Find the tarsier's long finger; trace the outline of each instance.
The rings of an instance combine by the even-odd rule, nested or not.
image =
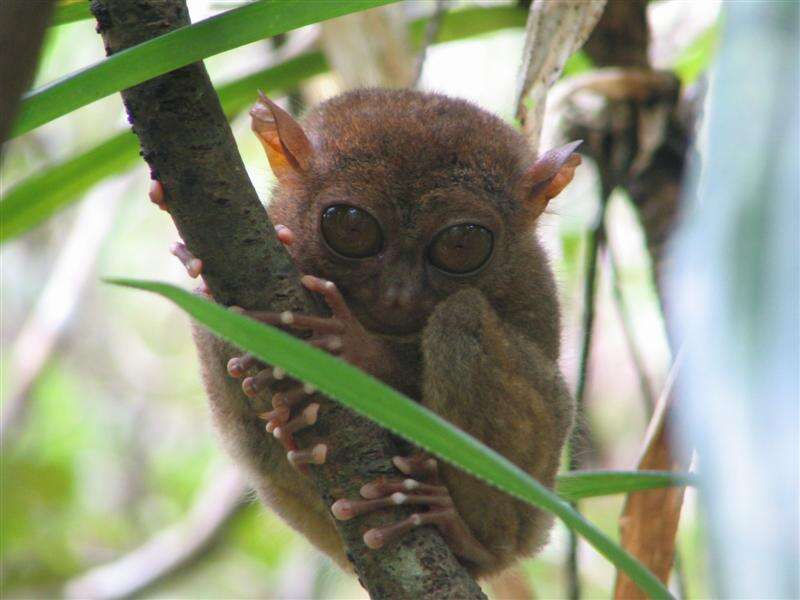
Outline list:
[[[455,513],[451,508],[450,510],[424,513],[416,513],[403,520],[398,523],[380,528],[369,529],[363,536],[363,540],[368,547],[372,549],[379,549],[388,543],[401,537],[414,528],[420,526],[430,524],[435,524],[443,519],[444,513]]]
[[[433,484],[438,484],[438,464],[436,460],[424,454],[408,457],[397,456],[392,459],[393,464],[404,474],[417,479],[422,479]]]
[[[300,469],[305,465],[311,464],[320,465],[325,463],[328,447],[324,444],[317,444],[310,450],[292,450],[287,453],[287,458],[294,467]]]
[[[334,282],[316,277],[312,275],[304,275],[301,279],[302,285],[311,291],[322,295],[327,304],[331,310],[334,317],[345,321],[352,318],[352,314],[338,288]]]
[[[274,428],[273,435],[280,441],[288,440],[296,432],[304,428],[312,425],[316,423],[320,406],[318,403],[312,403],[307,406],[298,416],[292,419],[285,424]]]
[[[398,492],[407,493],[413,493],[423,495],[444,495],[448,494],[447,488],[443,486],[423,483],[415,479],[410,478],[402,480],[382,478],[366,484],[360,489],[360,493],[363,498],[369,499],[373,499],[391,495]]]
[[[347,520],[372,511],[393,506],[408,505],[422,505],[444,509],[453,506],[449,493],[425,496],[419,495],[413,495],[398,491],[388,496],[366,500],[358,500],[342,499],[338,500],[330,507],[335,518],[339,520]]]
[[[291,414],[290,410],[285,407],[278,407],[269,411],[263,412],[258,415],[259,418],[267,422],[265,428],[267,433],[272,433],[275,428],[288,422]]]
[[[164,211],[169,212],[169,209],[166,203],[163,187],[159,181],[155,180],[151,182],[148,194],[151,201]]]
[[[278,223],[275,227],[275,231],[278,238],[280,242],[287,246],[292,244],[295,239],[294,233],[287,227]]]
[[[182,242],[176,242],[171,245],[170,252],[181,261],[190,277],[195,278],[199,276],[202,272],[203,266],[202,260],[195,257]]]
[[[341,336],[337,335],[327,335],[307,340],[309,344],[315,347],[329,352],[333,354],[337,354],[341,352],[343,345]]]
[[[201,279],[200,284],[195,288],[194,293],[200,295],[209,300],[213,299],[211,292],[207,285],[205,281]]]
[[[398,538],[415,527],[426,525],[434,525],[438,528],[449,545],[456,555],[478,564],[488,564],[493,560],[492,556],[481,543],[477,540],[453,507],[419,514],[414,514],[397,524],[385,527],[368,530],[363,537],[365,544],[372,549],[377,549]]]
[[[254,376],[245,378],[242,382],[242,389],[247,396],[254,397],[260,392],[268,388],[285,377],[285,372],[277,367],[264,369]]]
[[[261,364],[263,364],[254,355],[247,353],[239,357],[234,357],[229,360],[227,364],[227,372],[233,377],[237,378],[241,377],[250,369]]]
[[[344,332],[344,324],[337,319],[297,314],[291,311],[285,311],[281,313],[274,312],[254,311],[250,311],[239,309],[237,312],[251,318],[267,324],[279,327],[303,330],[311,330],[319,334],[339,334]]]
[[[275,393],[272,399],[273,411],[262,413],[259,417],[268,421],[266,428],[267,433],[272,433],[274,429],[287,423],[293,407],[309,396],[315,393],[316,389],[307,383],[300,386],[296,386],[288,390]]]
[[[284,407],[290,409],[299,403],[302,399],[315,393],[317,388],[309,384],[304,384],[301,386],[299,385],[288,390],[275,393],[272,398],[272,403],[274,408]]]

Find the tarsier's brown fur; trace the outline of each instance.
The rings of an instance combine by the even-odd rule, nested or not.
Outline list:
[[[271,221],[289,226],[297,239],[288,249],[300,271],[335,281],[359,321],[373,334],[385,340],[394,356],[373,374],[487,444],[548,486],[552,486],[573,417],[573,402],[558,369],[560,320],[553,275],[533,229],[542,206],[533,206],[531,168],[536,159],[522,135],[496,117],[464,101],[412,91],[361,90],[336,97],[311,110],[301,123],[313,149],[304,177],[280,177],[268,209]],[[263,500],[313,543],[347,569],[347,562],[329,510],[316,494],[309,480],[289,465],[283,449],[248,409],[238,383],[226,374],[226,362],[238,352],[198,328],[196,338],[216,425],[229,449],[245,468]],[[485,564],[466,564],[476,576],[494,573],[543,545],[551,521],[542,511],[522,503],[447,464],[440,472],[462,518],[493,558]],[[381,223],[386,248],[379,256],[362,260],[344,259],[329,251],[320,235],[320,212],[330,203],[345,203],[367,209]],[[426,260],[426,249],[433,235],[450,222],[478,222],[493,231],[495,248],[487,266],[475,274],[457,277],[440,272]]]

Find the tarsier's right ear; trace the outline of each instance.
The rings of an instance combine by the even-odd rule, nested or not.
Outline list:
[[[308,169],[311,161],[313,150],[311,144],[302,128],[293,117],[268,98],[263,91],[259,90],[259,99],[250,112],[251,118],[251,129],[256,133],[266,152],[272,171],[281,184],[289,184],[302,177]]]
[[[529,213],[530,220],[536,219],[545,209],[550,200],[559,194],[573,179],[575,169],[581,162],[581,157],[573,152],[582,144],[582,140],[578,140],[547,152],[536,160],[523,176],[520,193]]]

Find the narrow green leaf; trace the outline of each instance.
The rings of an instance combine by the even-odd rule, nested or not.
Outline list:
[[[259,0],[253,3],[176,30],[115,54],[73,74],[26,94],[21,103],[12,136],[17,136],[94,101],[167,72],[236,47],[307,25],[346,14],[390,3],[398,0],[340,0],[333,2],[326,0]]]
[[[9,190],[0,203],[0,242],[13,238],[36,226],[56,212],[78,199],[102,179],[125,171],[137,163],[139,146],[136,137],[130,132],[122,132],[77,156],[43,170],[27,178]],[[251,105],[255,97],[254,90],[260,87],[275,95],[296,86],[302,79],[327,71],[328,66],[322,54],[315,52],[296,57],[274,67],[262,70],[217,88],[224,111],[229,118]]]
[[[86,0],[61,0],[56,6],[50,24],[52,26],[62,25],[76,21],[87,19],[92,17],[89,7],[89,2]]]
[[[113,137],[88,151],[28,178],[15,187],[11,189],[0,204],[0,242],[19,235],[66,206],[87,191],[100,179],[127,170],[137,159],[138,141],[132,133],[126,132]]]
[[[648,569],[578,513],[567,503],[505,458],[427,409],[358,369],[304,343],[281,331],[233,313],[176,287],[163,283],[118,279],[110,282],[153,292],[169,299],[217,334],[268,363],[279,366],[297,379],[311,383],[327,395],[453,464],[512,495],[555,514],[582,536],[618,568],[623,571],[652,598],[671,598],[669,591]]]
[[[696,478],[691,474],[665,471],[575,471],[559,475],[556,482],[556,492],[565,500],[574,501],[586,498],[677,486],[696,485]]]

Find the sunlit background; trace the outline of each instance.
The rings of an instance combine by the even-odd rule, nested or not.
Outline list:
[[[186,316],[162,299],[104,285],[102,277],[121,276],[163,280],[187,287],[194,285],[168,251],[177,234],[170,219],[147,200],[148,173],[143,162],[124,174],[105,179],[63,214],[2,247],[2,403],[19,402],[19,410],[3,442],[0,585],[4,598],[82,596],[108,579],[144,577],[146,568],[158,569],[164,557],[151,549],[179,549],[208,538],[201,551],[177,570],[136,592],[137,597],[204,598],[365,598],[360,586],[249,496],[219,448],[211,428]],[[587,404],[597,449],[590,466],[611,469],[635,469],[647,422],[647,413],[608,276],[601,277]],[[470,99],[512,122],[515,83],[523,42],[523,28],[512,28],[462,41],[437,44],[428,49],[420,87]],[[583,166],[575,182],[544,217],[541,234],[552,254],[565,314],[563,372],[574,388],[578,366],[586,230],[598,216],[599,192],[592,164]],[[655,389],[661,389],[671,360],[643,235],[629,200],[619,193],[610,204],[611,242],[620,265],[620,279],[626,302],[633,307],[635,342]],[[4,191],[39,170],[89,148],[127,126],[119,95],[110,96],[14,140],[8,147],[0,182]],[[719,3],[663,0],[650,4],[653,64],[673,68],[690,85],[711,57]],[[35,85],[42,85],[104,57],[102,44],[90,19],[49,29]],[[677,539],[684,586],[693,598],[709,594],[702,517],[689,490]],[[547,549],[522,565],[539,598],[563,597],[566,529],[557,524]],[[218,85],[264,67],[274,61],[274,45],[263,41],[205,60],[213,81]],[[271,180],[266,161],[244,114],[233,120],[234,135],[256,189],[266,203]],[[606,597],[613,584],[614,568],[587,545],[580,545],[581,573],[586,597]],[[622,495],[583,502],[585,514],[616,540]],[[336,75],[326,73],[301,85],[300,103],[310,106],[344,89]],[[190,1],[193,22],[231,7],[230,3]],[[419,16],[431,13],[431,3],[407,2],[402,9]],[[313,41],[314,28],[295,34]],[[453,2],[450,11],[476,2]]]

